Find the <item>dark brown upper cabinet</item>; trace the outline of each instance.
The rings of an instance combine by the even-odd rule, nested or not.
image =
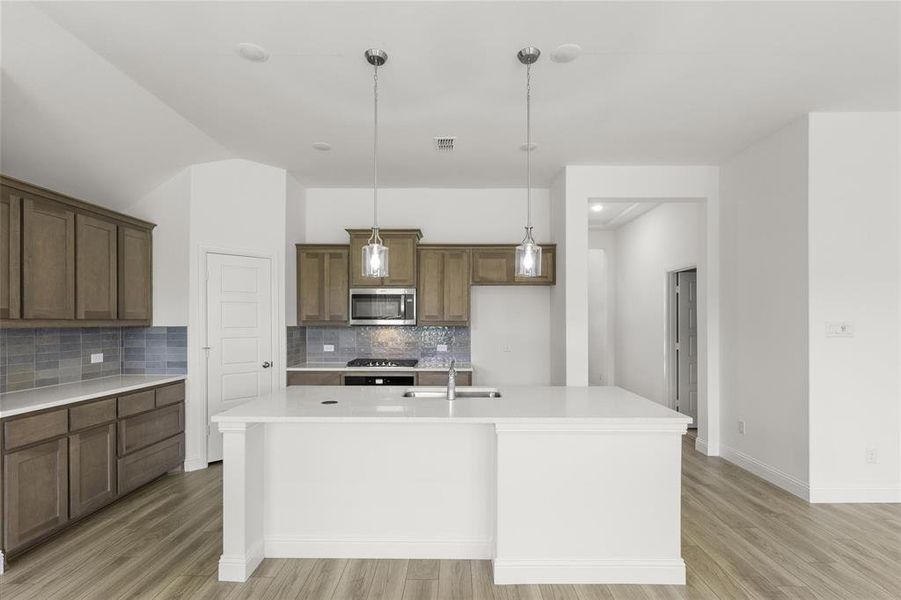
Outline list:
[[[417,309],[417,320],[419,325],[465,325],[469,323],[470,315],[470,250],[466,248],[423,247],[418,251],[419,275],[417,293],[418,304]]]
[[[76,315],[78,319],[116,319],[118,310],[118,290],[117,286],[118,274],[117,249],[118,245],[117,225],[110,221],[78,213],[76,217]]]
[[[556,245],[542,245],[542,276],[534,278],[521,278],[515,276],[515,246],[495,245],[493,246],[477,246],[472,248],[472,274],[471,281],[472,285],[554,285],[556,281]]]
[[[21,198],[14,190],[5,186],[0,186],[0,319],[17,319],[21,317],[20,306],[20,293],[21,289],[20,280],[21,267],[20,258]]]
[[[362,248],[368,241],[372,231],[368,230],[347,230],[350,235],[350,287],[354,288],[377,287],[403,287],[412,288],[416,286],[417,270],[417,245],[422,236],[422,232],[417,229],[391,229],[379,230],[384,243],[389,248],[389,276],[384,278],[370,278],[362,276]]]
[[[26,195],[23,199],[22,214],[23,314],[24,319],[75,319],[75,210],[63,204]]]
[[[349,247],[345,245],[296,245],[297,263],[297,315],[298,325],[347,325],[349,317],[348,270]]]
[[[7,177],[0,175],[0,327],[64,327],[132,325],[149,325],[152,317],[152,234],[153,224]]]
[[[150,320],[152,316],[152,248],[151,231],[120,225],[118,229],[118,306],[119,320]]]

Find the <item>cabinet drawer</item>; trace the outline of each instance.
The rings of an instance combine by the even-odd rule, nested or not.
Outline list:
[[[68,414],[66,408],[4,422],[4,448],[8,450],[66,434],[68,430]]]
[[[417,386],[435,386],[446,387],[448,382],[447,372],[427,371],[417,373]],[[456,385],[461,386],[472,386],[472,373],[467,371],[459,371],[456,377]]]
[[[183,463],[185,450],[184,433],[163,441],[138,451],[128,456],[118,459],[117,463],[118,487],[120,495],[127,493],[138,487],[175,468]]]
[[[185,383],[180,381],[179,383],[155,389],[155,394],[156,408],[183,401],[185,398]]]
[[[121,456],[151,445],[182,432],[184,428],[184,404],[177,404],[158,409],[135,416],[120,420],[118,426],[118,452]]]
[[[115,397],[78,406],[69,409],[69,427],[70,431],[74,431],[90,427],[115,420],[117,415],[116,401]]]
[[[342,383],[340,371],[325,371],[321,372],[311,371],[293,371],[288,373],[287,380],[287,385],[291,386],[296,385],[331,385],[340,386]]]
[[[154,389],[140,392],[118,397],[118,415],[120,418],[147,411],[155,408],[155,394]]]

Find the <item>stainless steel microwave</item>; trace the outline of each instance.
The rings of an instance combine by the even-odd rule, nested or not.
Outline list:
[[[416,325],[416,288],[355,288],[350,290],[349,309],[350,325]]]

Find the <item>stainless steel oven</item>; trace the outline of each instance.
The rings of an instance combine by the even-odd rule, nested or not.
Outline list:
[[[416,325],[416,288],[355,288],[350,290],[349,305],[350,325]]]

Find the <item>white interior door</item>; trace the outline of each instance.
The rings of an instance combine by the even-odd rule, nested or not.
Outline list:
[[[676,273],[677,295],[677,328],[676,348],[677,368],[676,372],[677,382],[677,411],[694,418],[693,428],[697,423],[698,371],[698,335],[697,312],[697,275],[695,270]]]
[[[273,386],[273,360],[271,276],[271,260],[264,258],[219,254],[210,254],[207,258],[207,328],[208,364],[207,375],[208,417],[269,392]],[[222,460],[222,437],[217,428],[209,426],[207,461]]]

